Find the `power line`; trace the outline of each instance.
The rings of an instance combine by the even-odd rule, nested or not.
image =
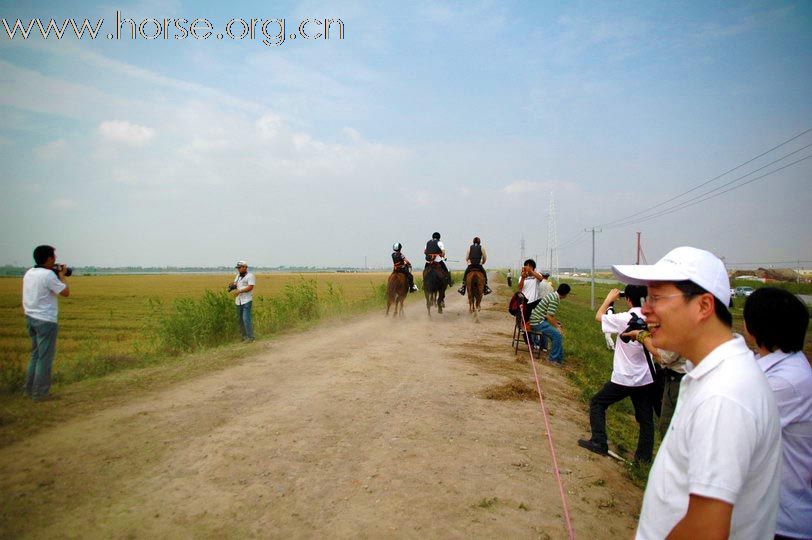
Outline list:
[[[708,197],[707,196],[715,192],[783,160],[795,154],[812,146],[811,143],[803,147],[787,154],[765,165],[738,177],[728,182],[710,190],[695,196],[689,199],[658,212],[651,209],[638,213],[637,217],[626,220],[607,227],[611,228],[633,224],[642,222],[654,217],[659,217],[680,209],[689,207],[714,197],[733,190],[748,184],[755,180],[755,179],[742,183],[729,189]],[[808,156],[770,172],[768,175],[793,165],[810,157]],[[761,176],[756,179],[764,178]],[[652,210],[656,213],[651,214]]]
[[[644,213],[648,212],[655,208],[659,207],[682,197],[730,173],[743,167],[748,164],[801,137],[812,131],[812,127],[806,130],[744,162],[688,190],[659,203],[649,207]],[[638,216],[642,213],[640,212],[600,225],[602,227],[608,227]]]
[[[661,217],[719,196],[749,184],[778,172],[784,169],[806,160],[812,158],[812,154],[797,160],[740,184],[723,191],[709,195],[703,198],[690,203],[684,203],[680,206],[673,207],[661,213],[626,223],[620,224],[615,226],[637,224],[642,223],[656,218]]]
[[[579,234],[563,243],[558,245],[557,248],[559,250],[571,247],[589,237],[585,231],[581,231]]]

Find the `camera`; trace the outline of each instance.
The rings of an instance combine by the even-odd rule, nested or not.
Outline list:
[[[631,318],[626,329],[622,332],[625,333],[636,330],[648,330],[648,327],[644,319],[643,319],[634,313],[631,313]],[[632,338],[627,336],[621,335],[621,340],[625,343],[629,343]]]
[[[228,286],[228,292],[230,292],[236,290],[238,287],[236,283],[230,283]]]
[[[625,298],[626,295],[624,291],[622,291],[620,292],[618,297],[621,298]]]
[[[52,269],[53,272],[58,276],[60,271],[64,268],[65,270],[64,274],[66,278],[72,276],[73,272],[73,268],[62,264],[55,264]]]

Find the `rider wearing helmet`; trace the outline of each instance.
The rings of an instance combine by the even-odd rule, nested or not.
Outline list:
[[[483,275],[485,280],[484,294],[489,294],[492,292],[487,283],[487,274],[483,266],[487,259],[487,255],[479,237],[475,237],[473,240],[473,244],[470,246],[466,255],[466,261],[468,264],[463,277],[463,281],[462,285],[458,291],[461,295],[465,295],[466,289],[465,280],[469,272],[473,269],[480,271]]]
[[[445,249],[443,244],[440,240],[441,236],[439,232],[434,232],[431,240],[428,241],[424,252],[426,260],[426,269],[433,262],[438,263],[442,269],[446,276],[446,280],[449,287],[453,285],[450,273],[444,262],[445,256]]]
[[[414,292],[418,290],[414,283],[414,278],[411,269],[412,266],[410,262],[401,252],[402,246],[399,242],[395,242],[392,247],[393,250],[392,257],[394,267],[393,272],[400,272],[406,275],[407,281],[409,285],[409,292]]]

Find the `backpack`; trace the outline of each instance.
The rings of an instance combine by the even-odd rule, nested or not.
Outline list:
[[[523,306],[527,304],[527,300],[525,296],[520,292],[516,292],[509,301],[508,310],[509,313],[514,316],[518,315],[519,311]]]

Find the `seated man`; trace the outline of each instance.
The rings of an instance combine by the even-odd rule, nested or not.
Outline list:
[[[532,331],[542,334],[543,338],[548,338],[552,340],[552,349],[548,357],[550,361],[561,366],[564,357],[563,348],[563,325],[559,322],[555,316],[560,303],[569,294],[571,287],[567,284],[561,284],[556,291],[550,293],[539,301],[535,308],[532,310],[529,323]],[[536,343],[536,348],[541,347],[542,343]]]
[[[409,292],[414,292],[418,290],[414,283],[414,278],[411,269],[412,266],[410,262],[401,252],[402,247],[401,243],[397,242],[392,245],[393,251],[391,255],[394,267],[392,272],[400,272],[405,274],[409,288]]]
[[[488,279],[487,274],[483,266],[487,260],[487,255],[479,237],[474,237],[472,246],[470,246],[466,255],[466,261],[468,265],[464,273],[462,286],[458,291],[461,295],[465,295],[466,289],[466,279],[468,274],[472,269],[480,271],[483,274],[485,283],[484,288],[484,294],[486,295],[492,292],[488,285]]]
[[[782,289],[767,287],[755,290],[746,300],[743,311],[746,335],[757,347],[756,362],[764,373],[773,392],[780,418],[783,462],[779,491],[779,504],[775,538],[812,538],[812,369],[803,351],[809,320],[809,309],[793,294]]]
[[[445,259],[445,249],[443,244],[440,240],[441,236],[439,232],[433,232],[432,239],[427,242],[424,252],[426,260],[426,268],[433,262],[439,264],[446,276],[446,282],[449,287],[453,285],[450,273],[444,261]]]

